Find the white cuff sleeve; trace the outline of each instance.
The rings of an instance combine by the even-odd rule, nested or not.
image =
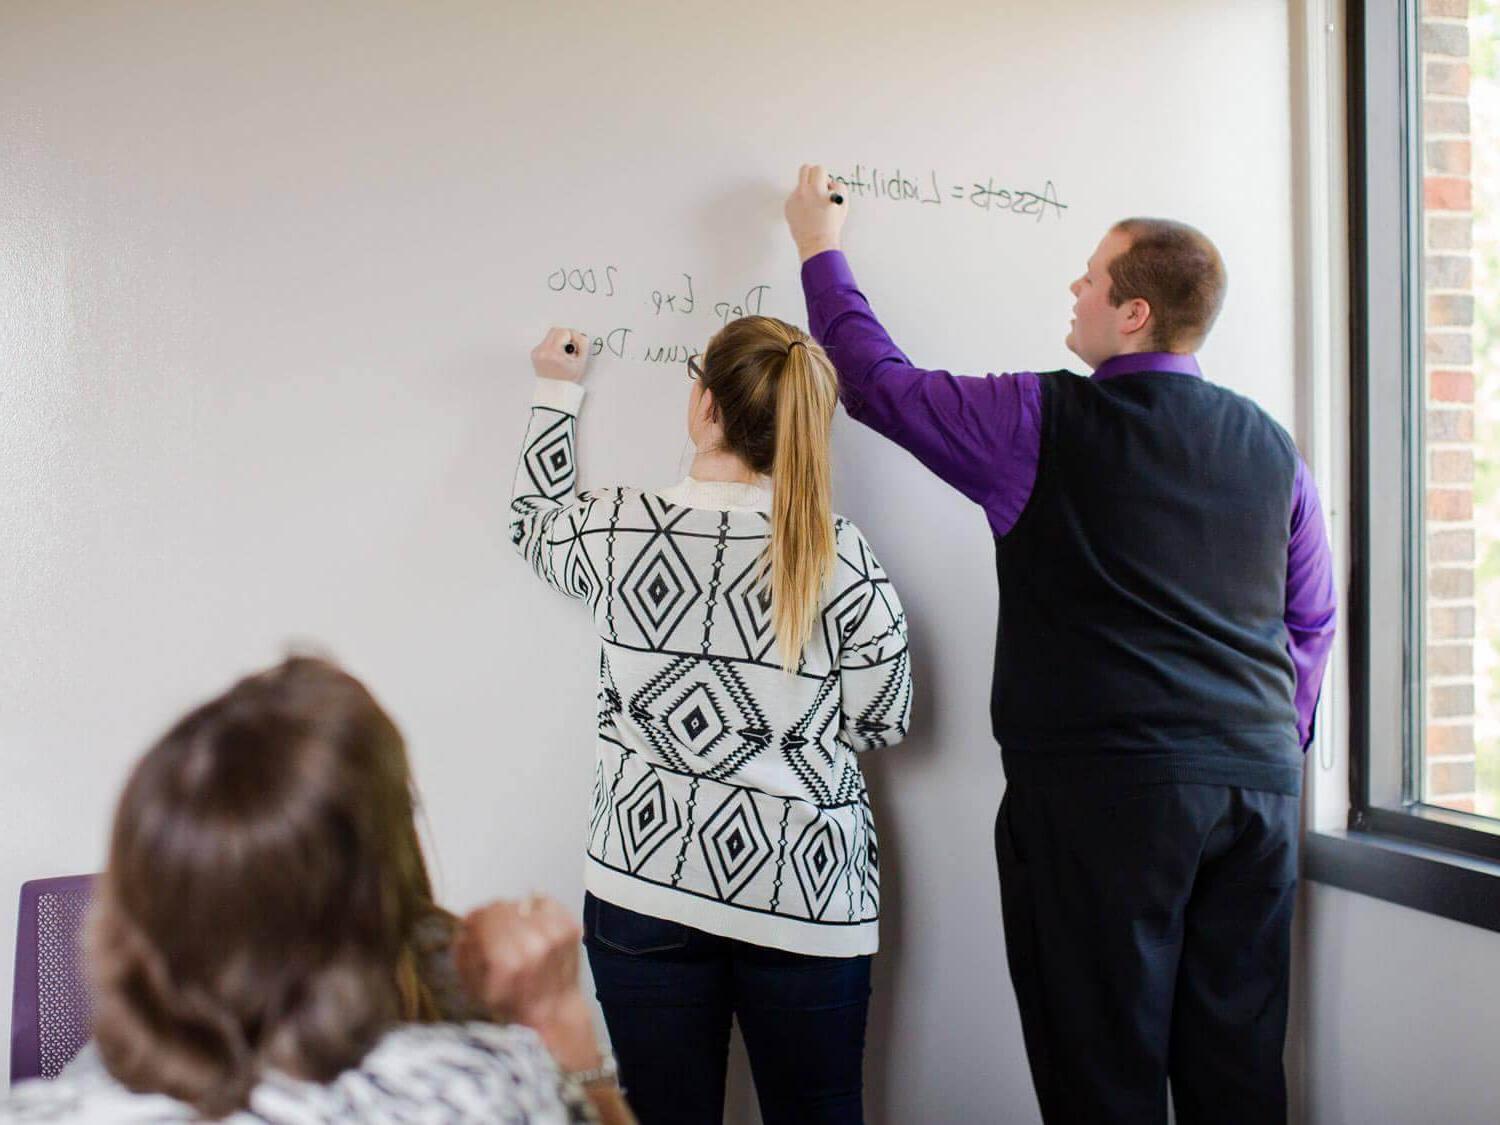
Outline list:
[[[550,408],[573,415],[578,414],[586,389],[579,383],[562,380],[537,377],[531,405]]]

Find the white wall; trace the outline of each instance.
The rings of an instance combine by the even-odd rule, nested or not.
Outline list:
[[[1305,1119],[1318,1125],[1491,1125],[1500,1119],[1500,1079],[1495,1071],[1500,1054],[1500,935],[1331,887],[1313,885],[1305,901],[1306,932],[1310,935],[1303,970],[1307,981]]]
[[[9,997],[14,890],[27,877],[98,869],[113,797],[132,758],[183,708],[301,639],[324,644],[367,680],[405,726],[427,803],[439,882],[453,906],[534,887],[579,900],[594,685],[589,626],[574,605],[541,594],[509,551],[503,511],[529,389],[524,352],[549,322],[634,330],[634,343],[701,345],[717,322],[712,304],[767,283],[766,311],[802,320],[795,260],[780,228],[779,204],[798,162],[811,159],[1038,190],[1050,179],[1068,210],[1037,222],[949,198],[941,205],[853,199],[848,242],[865,288],[916,361],[968,371],[1063,365],[1069,283],[1109,222],[1128,213],[1168,213],[1200,224],[1219,241],[1231,268],[1231,298],[1204,361],[1212,376],[1295,420],[1289,13],[1266,0],[848,3],[675,4],[283,3],[8,4],[0,7],[0,673],[0,988]],[[994,601],[990,542],[981,515],[893,449],[846,421],[837,429],[839,504],[875,542],[911,613],[919,696],[910,743],[869,763],[883,846],[887,909],[868,1066],[873,1121],[1035,1121],[1003,950],[990,833],[1003,782],[986,715]],[[598,362],[582,427],[585,482],[666,483],[679,474],[684,383],[679,369],[628,359]],[[560,265],[616,266],[617,296],[554,294],[547,278]],[[649,295],[694,274],[696,311],[657,315]]]

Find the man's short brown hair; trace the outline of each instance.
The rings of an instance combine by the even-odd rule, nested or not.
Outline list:
[[[1213,242],[1192,226],[1171,220],[1148,218],[1129,218],[1111,228],[1129,237],[1131,244],[1112,261],[1108,268],[1111,279],[1110,305],[1117,307],[1130,299],[1143,299],[1149,304],[1154,322],[1151,345],[1157,350],[1195,351],[1207,336],[1222,306],[1227,284],[1223,261]]]

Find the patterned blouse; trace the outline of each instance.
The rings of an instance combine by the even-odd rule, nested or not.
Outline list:
[[[226,1125],[327,1125],[357,1122],[368,1125],[580,1125],[598,1120],[581,1088],[565,1080],[540,1038],[528,1028],[474,1022],[400,1026],[387,1033],[360,1063],[324,1086],[272,1073],[252,1091],[250,1109],[223,1119]],[[25,1122],[68,1123],[72,1125],[139,1125],[201,1121],[193,1107],[164,1095],[135,1093],[114,1080],[91,1044],[56,1079],[21,1082],[0,1105],[0,1125]]]
[[[610,487],[576,495],[575,418],[585,392],[577,384],[539,379],[512,499],[512,537],[517,550],[549,586],[588,605],[600,640],[595,782],[587,840],[586,886],[598,897],[626,908],[746,942],[812,955],[853,957],[878,947],[879,852],[858,754],[898,742],[906,733],[912,692],[905,617],[895,591],[868,543],[851,521],[835,518],[837,561],[825,588],[811,639],[790,675],[780,665],[763,557],[768,544],[770,492],[755,486],[689,481],[662,492]]]

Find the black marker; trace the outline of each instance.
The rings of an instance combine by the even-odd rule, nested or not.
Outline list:
[[[576,353],[576,347],[571,341],[566,344],[564,349],[565,353],[570,355]]]
[[[842,195],[838,193],[833,193],[830,197],[832,203],[836,205],[841,205],[844,203],[844,199]]]

